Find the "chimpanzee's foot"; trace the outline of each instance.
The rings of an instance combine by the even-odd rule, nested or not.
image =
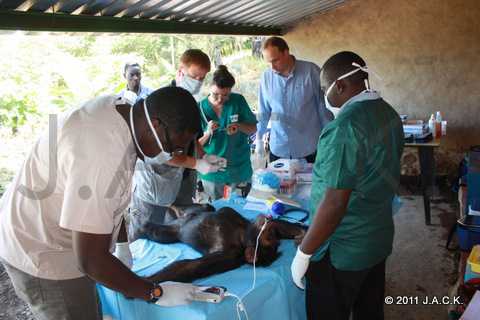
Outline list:
[[[156,242],[165,244],[174,243],[178,242],[179,227],[175,225],[171,224],[157,224],[150,222],[146,222],[139,227],[134,233],[133,237],[136,241],[136,239],[147,239]]]
[[[208,204],[191,204],[189,205],[172,205],[169,209],[174,212],[177,218],[186,215],[190,213],[211,212],[217,211],[216,210],[212,205]]]
[[[130,238],[132,242],[138,239],[149,239],[149,235],[152,231],[156,225],[150,222],[146,222],[138,227],[135,231],[133,235],[132,234]]]

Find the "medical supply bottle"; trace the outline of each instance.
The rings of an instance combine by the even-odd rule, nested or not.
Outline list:
[[[439,138],[441,137],[442,133],[441,122],[442,124],[442,116],[440,111],[437,111],[436,118],[436,137]]]
[[[285,205],[274,198],[273,197],[269,197],[265,202],[270,211],[275,214],[280,215],[285,211]]]
[[[224,188],[222,200],[227,202],[230,201],[232,191],[232,187],[230,186],[224,186]]]
[[[433,115],[432,113],[428,123],[429,132],[433,134],[432,135],[434,138],[436,135],[436,122],[434,117],[434,113]]]

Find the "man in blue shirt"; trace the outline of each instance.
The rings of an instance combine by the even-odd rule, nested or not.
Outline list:
[[[318,139],[323,129],[333,118],[333,114],[325,108],[320,81],[320,75],[321,69],[314,63],[298,60],[293,56],[289,54],[289,48],[286,42],[278,37],[270,37],[262,45],[263,56],[271,66],[262,74],[259,93],[259,108],[257,129],[256,152],[261,156],[265,156],[265,149],[262,136],[268,131],[267,127],[270,121],[271,130],[269,142],[270,154],[270,162],[280,158],[287,158],[292,159],[305,158],[309,162],[314,163]]]
[[[124,76],[127,81],[127,85],[124,91],[119,95],[124,96],[127,91],[131,91],[136,94],[137,100],[132,102],[134,103],[141,99],[145,99],[153,90],[141,84],[141,78],[142,78],[140,65],[136,62],[126,62],[124,69]]]

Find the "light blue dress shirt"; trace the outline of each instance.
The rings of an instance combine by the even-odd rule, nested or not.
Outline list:
[[[259,93],[259,107],[257,133],[261,136],[268,131],[267,126],[270,120],[271,131],[269,144],[271,152],[275,155],[282,158],[302,158],[314,153],[317,147],[318,139],[323,129],[333,118],[333,114],[325,108],[323,94],[320,84],[320,74],[321,70],[316,64],[306,61],[296,60],[292,73],[286,78],[276,73],[271,67],[262,74]]]

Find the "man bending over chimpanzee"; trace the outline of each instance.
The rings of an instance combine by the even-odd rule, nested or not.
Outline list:
[[[134,235],[134,239],[143,238],[166,244],[180,242],[187,244],[202,254],[202,257],[195,259],[188,259],[176,261],[146,279],[155,282],[171,281],[188,282],[237,268],[246,263],[253,263],[255,254],[255,248],[258,235],[264,225],[264,229],[260,235],[255,265],[262,266],[268,266],[280,255],[277,251],[279,244],[279,239],[297,239],[299,243],[307,228],[306,226],[276,219],[268,220],[266,215],[259,215],[254,222],[250,222],[233,209],[228,207],[221,208],[217,212],[212,205],[198,204],[186,206],[176,206],[171,208],[179,218],[169,223],[160,225],[148,222],[140,227]]]

